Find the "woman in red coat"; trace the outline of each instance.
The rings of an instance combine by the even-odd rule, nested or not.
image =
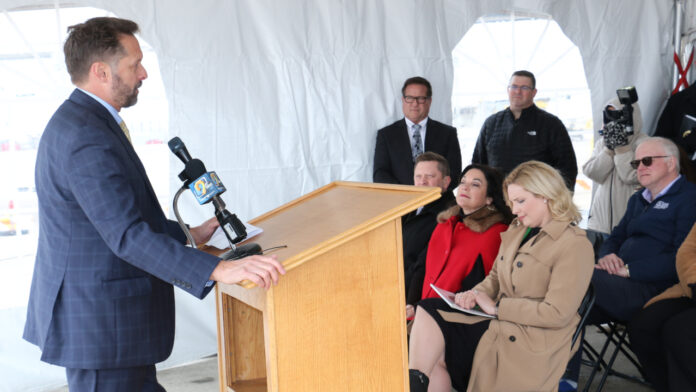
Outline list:
[[[439,224],[435,229],[429,242],[425,264],[425,275],[422,287],[422,299],[438,296],[430,287],[431,283],[440,288],[453,292],[466,291],[481,281],[491,269],[501,242],[500,233],[506,230],[512,218],[510,210],[504,200],[502,190],[502,176],[497,170],[485,165],[471,164],[462,171],[460,184],[455,191],[457,204],[438,215]],[[413,316],[413,306],[407,305],[407,317]]]

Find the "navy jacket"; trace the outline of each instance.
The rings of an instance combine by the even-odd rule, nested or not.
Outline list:
[[[24,333],[25,339],[41,348],[43,361],[66,367],[89,369],[130,367],[156,363],[167,358],[171,352],[174,336],[174,311],[173,284],[201,299],[211,290],[205,285],[220,259],[183,245],[185,237],[175,222],[166,219],[140,161],[132,146],[106,108],[81,91],[75,90],[51,118],[40,141],[35,171],[40,221],[39,241]]]
[[[696,185],[689,182],[682,176],[672,186],[666,194],[648,203],[642,196],[642,189],[633,194],[629,200],[626,212],[624,216],[601,247],[599,257],[614,253],[628,264],[631,279],[646,282],[669,282],[676,283],[678,279],[675,268],[676,252],[696,221]]]
[[[379,130],[377,134],[374,158],[373,177],[373,182],[413,185],[414,165],[411,149],[411,144],[405,119],[402,119],[392,124]],[[461,153],[456,128],[444,124],[429,118],[426,127],[426,134],[424,146],[424,152],[430,151],[440,154],[448,160],[450,168],[450,176],[452,180],[448,190],[452,190],[459,184],[458,179],[462,169]]]

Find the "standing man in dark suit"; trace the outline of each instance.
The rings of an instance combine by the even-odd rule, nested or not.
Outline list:
[[[413,77],[406,80],[402,89],[402,107],[405,118],[379,130],[377,136],[374,159],[373,182],[413,185],[414,164],[417,156],[426,151],[435,152],[445,157],[449,163],[451,172],[460,174],[462,165],[460,147],[455,128],[428,118],[429,111],[432,99],[432,89],[430,83],[422,77]],[[451,181],[450,191],[457,181]]]
[[[174,338],[174,285],[202,299],[216,281],[232,284],[248,279],[267,289],[284,271],[282,265],[271,257],[253,256],[237,261],[227,261],[185,246],[186,238],[176,222],[166,219],[140,161],[130,142],[128,130],[119,114],[120,109],[134,105],[141,85],[147,74],[141,63],[142,53],[134,35],[138,30],[137,23],[122,19],[101,17],[70,27],[64,47],[67,69],[76,88],[51,118],[42,136],[38,151],[35,174],[40,216],[39,241],[24,333],[24,338],[42,349],[42,361],[65,367],[70,391],[163,391],[156,378],[155,364],[170,356]],[[195,242],[202,243],[208,240],[217,224],[213,219],[191,230]]]

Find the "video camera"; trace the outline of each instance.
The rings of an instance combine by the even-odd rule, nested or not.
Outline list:
[[[619,110],[606,107],[603,112],[604,122],[604,128],[598,132],[604,138],[605,145],[610,149],[628,144],[628,137],[634,133],[633,114],[634,109],[632,104],[638,102],[638,95],[634,86],[621,88],[616,91],[619,101],[624,107]]]

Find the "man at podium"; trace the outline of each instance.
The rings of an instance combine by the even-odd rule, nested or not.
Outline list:
[[[136,37],[138,26],[133,21],[101,16],[71,27],[64,48],[68,72],[76,88],[53,116],[41,137],[36,161],[36,184],[40,213],[40,234],[23,338],[41,348],[41,361],[65,367],[70,391],[163,391],[156,378],[155,364],[170,356],[174,340],[174,285],[201,299],[211,291],[214,281],[231,284],[247,279],[268,288],[285,269],[274,258],[256,255],[237,261],[223,261],[218,257],[185,246],[186,238],[176,222],[167,219],[159,204],[142,165],[131,143],[130,133],[119,113],[121,109],[136,104],[139,88],[148,75],[141,62],[143,55]],[[195,242],[206,243],[218,223],[210,220],[191,230]]]

